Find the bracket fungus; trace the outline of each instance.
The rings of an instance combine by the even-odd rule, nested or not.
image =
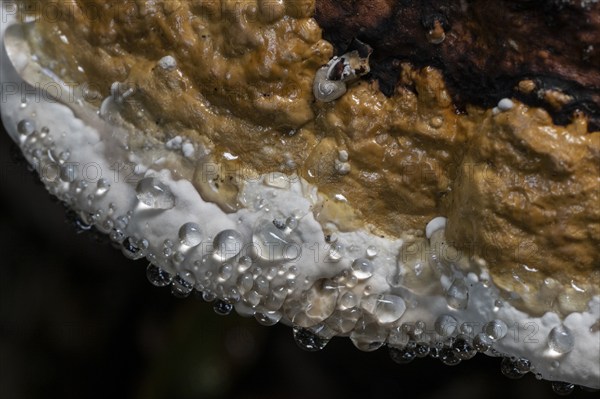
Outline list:
[[[364,7],[364,22],[353,18],[336,32],[331,21],[340,13],[334,2],[248,1],[238,8],[231,2],[122,2],[109,8],[98,1],[54,1],[57,12],[51,22],[39,9],[32,12],[20,2],[3,2],[2,122],[50,193],[71,207],[85,223],[110,236],[127,258],[148,260],[147,277],[154,286],[168,286],[178,298],[200,291],[222,315],[234,310],[265,325],[289,324],[297,343],[308,351],[321,349],[335,336],[347,337],[364,352],[387,346],[393,359],[403,364],[417,357],[432,356],[451,366],[481,353],[502,358],[502,373],[515,378],[530,372],[555,383],[557,393],[564,393],[573,384],[600,389],[600,253],[600,193],[600,132],[593,130],[598,91],[588,90],[597,72],[570,73],[568,61],[548,58],[548,68],[563,73],[563,80],[582,79],[565,102],[571,109],[570,120],[544,104],[499,88],[492,104],[473,91],[474,78],[463,93],[457,91],[457,59],[464,27],[479,30],[460,19],[471,11],[451,6],[431,24],[423,23],[428,12],[395,34],[401,39],[413,35],[427,57],[385,53],[404,50],[384,40],[375,44],[392,16]],[[568,86],[548,87],[537,60],[521,75],[502,64],[503,70],[548,90],[567,91]],[[406,2],[382,2],[407,19],[413,14]],[[600,40],[598,22],[587,40]],[[506,60],[514,62],[516,43]],[[591,50],[585,59],[599,58]]]

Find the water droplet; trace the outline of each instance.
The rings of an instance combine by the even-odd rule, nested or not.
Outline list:
[[[226,263],[219,268],[218,274],[218,278],[221,283],[222,283],[230,279],[233,273],[233,267],[230,263]]]
[[[291,216],[287,218],[285,224],[286,233],[288,233],[295,229],[298,225],[298,220],[295,216]]]
[[[410,339],[409,333],[403,327],[397,326],[399,327],[395,327],[391,330],[387,341],[389,345],[401,348],[406,346]]]
[[[446,298],[449,306],[452,308],[460,310],[467,308],[469,296],[468,288],[463,279],[456,279],[449,288],[446,294]]]
[[[370,278],[373,274],[374,267],[371,261],[367,259],[363,258],[359,258],[353,261],[352,267],[352,272],[355,277],[360,280],[364,280]]]
[[[439,350],[439,359],[445,364],[449,366],[453,366],[458,364],[462,361],[461,360],[456,353],[452,348],[445,347]]]
[[[416,344],[415,349],[416,354],[418,358],[423,358],[429,355],[430,351],[430,349],[429,345],[425,343],[420,342]]]
[[[110,232],[109,237],[112,241],[119,243],[120,243],[125,239],[125,235],[123,231],[117,227]]]
[[[331,245],[328,252],[328,256],[331,261],[336,261],[340,260],[343,256],[343,254],[344,250],[342,245],[338,243],[336,243]]]
[[[185,298],[189,296],[193,289],[193,284],[189,281],[181,276],[182,275],[177,274],[172,281],[171,290],[172,295],[176,297],[181,299]]]
[[[242,237],[240,233],[235,230],[227,229],[229,230],[224,230],[217,234],[213,241],[214,249],[215,250],[214,255],[217,259],[221,261],[225,261],[230,259],[234,257],[241,252],[243,243]]]
[[[70,151],[69,150],[65,150],[61,152],[58,157],[58,163],[62,165],[63,164],[67,161],[68,161],[71,155]]]
[[[151,284],[157,287],[164,287],[168,285],[172,282],[172,276],[167,272],[156,266],[152,264],[148,264],[146,271],[146,275]]]
[[[206,302],[211,302],[215,300],[216,298],[215,294],[213,292],[209,291],[206,291],[202,292],[202,299]]]
[[[175,198],[170,189],[166,185],[156,178],[152,177],[148,177],[139,181],[136,190],[138,200],[147,206],[156,209],[172,209],[175,205]]]
[[[350,338],[355,346],[360,350],[370,352],[378,349],[386,342],[387,336],[386,331],[376,322],[364,317],[358,321],[354,329],[350,334]]]
[[[442,337],[448,337],[454,334],[457,326],[457,321],[454,317],[450,315],[445,314],[439,316],[436,320],[434,324],[435,331]]]
[[[328,339],[325,339],[312,332],[307,329],[294,326],[293,329],[293,333],[294,339],[297,345],[302,349],[307,351],[312,352],[318,351],[324,348],[329,341]]]
[[[247,270],[252,266],[252,259],[248,256],[241,256],[238,261],[238,271],[239,273],[243,273]]]
[[[254,287],[256,291],[257,292],[261,295],[263,296],[268,294],[269,292],[269,283],[267,279],[263,276],[262,275],[257,277],[256,277],[254,281]]]
[[[233,305],[229,303],[222,300],[215,300],[213,304],[213,310],[214,310],[216,314],[225,316],[226,315],[230,314],[233,308]]]
[[[301,327],[311,327],[325,320],[334,312],[339,294],[336,284],[332,284],[330,280],[323,279],[315,282],[309,290],[304,293],[305,298],[303,301],[305,305],[302,307],[303,312],[299,312],[290,319],[297,325]]]
[[[379,322],[383,324],[386,324],[394,322],[399,319],[404,313],[406,309],[406,305],[404,300],[400,297],[395,295],[386,294],[381,296],[377,300],[377,304],[375,310],[374,315]]]
[[[254,283],[252,274],[248,273],[243,273],[238,279],[238,283],[237,285],[239,290],[242,295],[249,291],[252,287]]]
[[[255,251],[257,256],[266,261],[274,262],[288,260],[295,260],[300,254],[301,248],[286,232],[281,230],[274,226],[271,222],[263,221],[256,228],[252,237]]]
[[[519,359],[506,357],[502,359],[500,368],[503,375],[509,378],[514,379],[520,379],[525,375],[528,370],[524,372],[522,370],[522,365]]]
[[[473,341],[473,345],[475,349],[479,352],[483,353],[488,351],[492,346],[493,344],[493,340],[489,338],[488,334],[483,333],[479,333],[474,337]]]
[[[372,258],[373,258],[377,255],[378,251],[376,247],[374,246],[368,246],[366,252],[367,257]]]
[[[20,121],[19,121],[17,125],[17,129],[18,133],[24,136],[26,136],[32,134],[35,130],[36,129],[35,122],[29,119],[24,119]]]
[[[575,387],[575,385],[570,383],[565,382],[553,381],[552,384],[552,388],[554,392],[558,395],[564,396],[568,395],[572,393]]]
[[[548,338],[548,344],[549,348],[558,353],[562,354],[570,352],[574,347],[575,342],[573,336],[571,332],[568,328],[563,325],[560,325],[553,328],[550,332]]]
[[[279,322],[282,316],[283,315],[279,312],[275,311],[271,311],[267,312],[263,312],[255,313],[254,317],[260,324],[266,326],[270,326],[274,325]]]
[[[188,222],[181,226],[178,233],[180,241],[183,245],[190,247],[194,247],[200,244],[202,240],[202,234],[200,226],[197,224],[192,222]]]
[[[76,179],[77,175],[77,169],[76,164],[72,163],[71,163],[63,165],[60,169],[60,179],[65,182],[71,183],[72,182]]]
[[[148,241],[144,239],[136,239],[132,237],[128,237],[123,240],[122,244],[122,253],[128,258],[134,260],[140,259],[145,256],[145,253],[149,245]]]
[[[407,364],[413,361],[416,357],[416,352],[413,346],[407,346],[402,348],[389,347],[389,352],[391,359],[395,362],[399,364]]]
[[[100,178],[97,182],[96,194],[97,196],[101,196],[108,192],[111,186],[110,182],[105,178]]]
[[[458,336],[454,342],[452,346],[453,349],[457,355],[461,360],[466,360],[470,359],[476,355],[477,351],[473,347],[469,339],[465,336]]]
[[[345,292],[340,299],[339,304],[340,309],[344,310],[350,308],[355,307],[358,303],[358,299],[356,295],[354,293],[350,292]]]
[[[502,339],[506,335],[508,331],[508,327],[504,321],[496,319],[489,322],[485,324],[482,330],[490,339],[494,341]]]

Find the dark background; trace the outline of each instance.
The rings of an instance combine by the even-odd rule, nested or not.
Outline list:
[[[2,128],[0,132],[0,399],[55,398],[141,398],[145,399],[232,398],[453,398],[548,398],[554,396],[549,382],[537,380],[530,374],[519,380],[510,380],[500,374],[500,360],[481,355],[451,368],[434,359],[418,359],[408,365],[399,365],[391,361],[385,348],[371,353],[359,352],[348,339],[333,339],[321,353],[304,352],[295,345],[290,328],[285,326],[263,327],[252,319],[245,319],[235,314],[224,317],[215,315],[210,304],[192,298],[181,300],[172,297],[168,288],[155,288],[145,279],[145,261],[129,261],[105,239],[100,239],[90,232],[77,232],[63,205],[52,198],[19,156],[19,152]],[[577,388],[571,398],[592,396]]]

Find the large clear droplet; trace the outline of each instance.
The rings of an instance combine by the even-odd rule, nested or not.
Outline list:
[[[301,349],[312,352],[318,351],[324,348],[329,341],[329,340],[320,337],[316,334],[306,329],[295,326],[293,328],[293,333],[294,339],[296,343]]]
[[[155,177],[148,177],[139,181],[139,182],[136,188],[137,197],[139,201],[148,206],[155,209],[172,209],[175,205],[175,198],[170,189],[163,183]]]
[[[495,341],[501,339],[506,335],[508,331],[508,327],[504,321],[496,319],[489,322],[484,325],[483,331],[490,339]]]
[[[214,255],[217,259],[221,261],[225,261],[230,259],[234,257],[241,252],[243,243],[242,237],[240,233],[235,230],[227,229],[229,230],[224,230],[217,234],[213,242],[215,253],[214,251]]]
[[[360,350],[365,351],[373,351],[378,349],[387,341],[387,335],[383,327],[376,322],[363,317],[362,319],[358,321],[354,329],[350,334],[350,338],[355,346]]]
[[[571,332],[568,328],[563,325],[559,325],[551,330],[548,337],[548,344],[549,348],[556,352],[560,354],[568,353],[573,349],[575,344],[573,336]]]
[[[467,308],[469,296],[468,288],[466,284],[463,279],[456,279],[449,288],[446,294],[446,298],[449,306],[452,308],[460,310]]]
[[[157,287],[164,287],[168,285],[172,282],[172,277],[169,273],[154,265],[150,263],[147,267],[146,271],[146,275],[151,284]]]
[[[399,319],[404,313],[406,309],[406,305],[404,300],[400,296],[385,294],[387,295],[382,295],[377,299],[377,303],[374,315],[379,322],[383,324],[386,324],[394,322]]]
[[[273,223],[265,220],[259,224],[255,230],[252,238],[256,255],[265,261],[274,262],[290,260],[296,259],[300,254],[301,247],[287,234],[273,225]]]
[[[370,278],[373,274],[373,270],[374,268],[372,263],[370,260],[363,258],[358,258],[353,262],[352,267],[352,274],[360,280],[364,280]]]
[[[190,247],[194,247],[200,244],[202,240],[202,234],[200,226],[197,224],[192,222],[188,222],[181,226],[178,233],[180,241],[182,244]]]

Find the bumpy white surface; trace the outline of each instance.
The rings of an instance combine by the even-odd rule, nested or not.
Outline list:
[[[173,178],[168,170],[160,170],[160,159],[152,164],[144,161],[150,157],[132,153],[126,145],[128,133],[105,123],[96,114],[74,104],[60,105],[45,94],[26,85],[10,63],[3,47],[1,80],[3,85],[2,120],[7,130],[23,150],[29,162],[37,166],[42,179],[51,192],[67,202],[101,230],[108,233],[120,227],[122,235],[113,239],[121,243],[125,237],[147,240],[147,248],[131,257],[145,255],[164,270],[196,285],[195,287],[230,299],[241,314],[254,315],[266,325],[278,320],[318,331],[326,338],[336,335],[350,335],[357,346],[365,350],[377,349],[386,340],[390,346],[402,347],[407,342],[400,332],[423,330],[414,335],[431,344],[445,340],[433,326],[440,315],[451,315],[456,321],[456,331],[471,337],[481,332],[488,321],[501,320],[505,323],[504,337],[493,340],[493,350],[487,354],[522,357],[531,361],[534,372],[548,380],[564,381],[600,389],[600,332],[590,329],[600,317],[600,297],[593,298],[586,312],[572,314],[562,320],[554,312],[532,318],[499,299],[499,294],[484,271],[479,274],[463,272],[457,266],[429,276],[430,281],[413,285],[407,276],[414,274],[419,281],[418,265],[402,264],[399,254],[403,249],[403,241],[380,238],[365,231],[337,232],[335,244],[326,243],[323,228],[314,218],[312,210],[319,202],[318,190],[301,179],[286,179],[279,175],[269,175],[247,183],[239,196],[246,208],[227,215],[217,206],[202,199],[189,180]],[[146,176],[156,176],[173,195],[175,206],[170,209],[155,209],[141,204],[136,196],[136,184]],[[244,292],[243,285],[233,284],[238,293],[219,289],[219,274],[224,264],[233,264],[236,279],[245,273],[235,271],[235,264],[246,251],[255,263],[248,271],[253,285]],[[215,236],[228,228],[239,232],[241,240],[229,262],[216,262],[212,256]],[[256,253],[257,236],[265,232],[267,226],[285,239],[289,259],[281,259],[279,246],[271,256]],[[549,348],[548,338],[551,330],[562,324],[572,332],[574,348],[563,354]],[[180,227],[189,221],[200,225],[202,243],[194,247],[183,246],[178,240]],[[189,159],[202,154],[189,143],[171,140],[164,148]],[[440,217],[427,226],[426,239],[439,239],[446,220]],[[331,330],[331,312],[350,320],[350,327],[342,332]],[[272,222],[295,215],[298,226],[278,233]],[[39,133],[20,135],[16,125],[25,118],[34,121]],[[269,299],[278,288],[288,305],[269,305]],[[357,270],[355,259],[367,259],[374,267]],[[65,150],[71,154],[62,165],[51,160]],[[60,169],[72,164],[73,179],[60,176]],[[100,178],[111,186],[107,191],[97,189]],[[3,15],[2,34],[11,21],[10,15]],[[468,290],[468,299],[461,303],[462,290]],[[314,289],[316,280],[325,285],[325,289]],[[42,126],[50,129],[46,135],[40,134]],[[179,255],[165,254],[166,247]],[[31,62],[24,56],[18,63]],[[172,246],[164,246],[165,240],[171,240]],[[47,156],[50,146],[54,155]]]

